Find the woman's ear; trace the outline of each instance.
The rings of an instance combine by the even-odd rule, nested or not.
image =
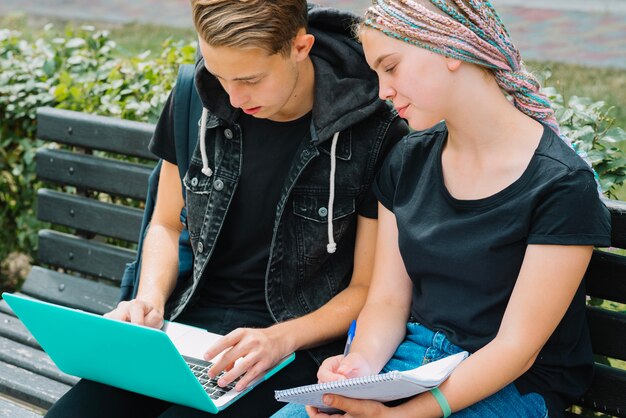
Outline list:
[[[462,63],[462,61],[461,60],[452,58],[446,57],[446,63],[448,70],[453,72],[457,71],[460,67]]]

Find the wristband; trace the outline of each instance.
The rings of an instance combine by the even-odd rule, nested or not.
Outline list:
[[[448,418],[451,414],[451,409],[443,393],[437,387],[429,391],[432,394],[439,405],[443,413],[443,418]]]

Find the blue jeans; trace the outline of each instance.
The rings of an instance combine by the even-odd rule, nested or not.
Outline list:
[[[394,370],[409,370],[464,350],[453,344],[440,332],[434,332],[417,323],[409,322],[407,326],[405,338],[384,368],[383,372]],[[521,395],[514,384],[509,384],[498,392],[460,411],[453,413],[451,417],[460,418],[490,418],[495,417],[548,418],[547,408],[543,397],[536,393]],[[273,415],[272,418],[303,418],[307,417],[304,406],[295,404],[289,404]]]

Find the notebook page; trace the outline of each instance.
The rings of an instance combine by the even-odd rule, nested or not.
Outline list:
[[[403,372],[394,371],[378,375],[343,380],[299,387],[275,392],[275,396],[278,401],[289,402],[315,406],[321,408],[326,408],[322,400],[322,396],[327,393],[336,394],[357,399],[371,399],[385,402],[392,400],[407,398],[429,390],[441,384],[461,361],[467,357],[468,352],[463,352],[412,370]]]
[[[468,356],[468,352],[461,352],[427,364],[414,369],[402,372],[402,373],[406,378],[424,386],[435,387],[442,383],[463,360]]]

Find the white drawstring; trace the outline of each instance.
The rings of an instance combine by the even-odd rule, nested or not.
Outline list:
[[[208,159],[206,153],[205,144],[206,126],[208,114],[208,110],[205,108],[203,108],[201,120],[200,133],[200,148],[203,167],[200,171],[208,177],[212,176],[213,172],[208,164]]]
[[[336,160],[336,147],[339,136],[339,132],[336,132],[333,137],[332,141],[330,157],[331,168],[329,177],[330,187],[328,206],[328,237],[327,252],[330,254],[335,253],[337,246],[334,240],[333,227],[333,208],[335,193],[335,182]]]

